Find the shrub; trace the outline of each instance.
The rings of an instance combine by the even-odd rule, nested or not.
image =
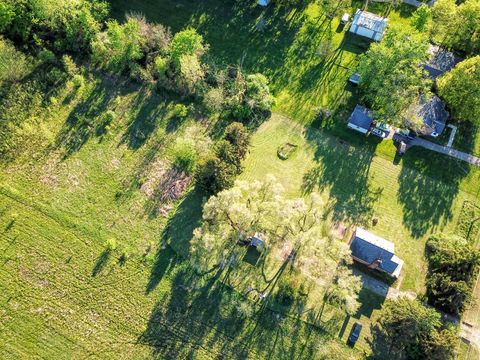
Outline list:
[[[39,60],[43,62],[44,63],[53,63],[57,61],[55,54],[51,51],[47,49],[44,49],[40,51],[38,55]]]
[[[234,122],[226,127],[224,135],[224,139],[233,145],[237,155],[240,159],[244,159],[247,153],[250,139],[250,135],[248,131],[244,125],[238,122]]]
[[[160,56],[157,56],[155,59],[155,67],[156,75],[158,76],[159,80],[161,80],[165,79],[168,66],[168,61],[164,58]]]
[[[292,276],[285,276],[280,279],[278,286],[278,290],[277,297],[280,304],[285,306],[289,306],[293,304],[298,294],[298,283],[296,279]]]
[[[73,76],[77,74],[78,74],[78,68],[70,55],[64,55],[62,58],[63,68],[64,66],[65,71],[69,76]]]
[[[182,142],[177,142],[173,150],[173,166],[182,170],[187,174],[191,174],[194,172],[198,157],[195,149],[193,143],[185,141],[180,141]]]
[[[174,108],[173,109],[173,116],[179,118],[179,119],[183,119],[187,117],[188,113],[188,107],[183,104],[175,104]]]
[[[251,317],[253,314],[254,310],[252,306],[252,304],[250,304],[248,300],[237,300],[235,303],[235,309],[238,315],[241,319],[245,319]]]
[[[83,87],[85,84],[85,79],[82,75],[78,74],[76,74],[75,76],[74,74],[72,81],[75,87],[78,88],[83,88]]]
[[[205,191],[210,194],[215,194],[232,186],[234,182],[236,174],[236,168],[230,164],[226,163],[215,157],[211,157],[204,160],[201,165],[199,165],[196,175],[197,184]]]
[[[112,238],[108,238],[105,242],[105,248],[110,251],[113,251],[117,249],[117,243],[116,239]]]
[[[123,73],[139,60],[143,55],[141,49],[142,38],[140,37],[139,23],[132,19],[128,19],[127,23],[121,25],[114,21],[107,22],[107,32],[102,32],[97,34],[95,39],[92,43],[92,56],[94,61],[100,66],[114,73]]]
[[[222,88],[211,88],[205,95],[203,101],[206,108],[210,113],[217,113],[222,111],[224,104],[225,100],[223,90]]]

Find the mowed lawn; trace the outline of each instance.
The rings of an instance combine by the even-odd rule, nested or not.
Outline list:
[[[245,170],[241,177],[248,180],[264,178],[266,174],[273,174],[284,186],[289,195],[298,196],[313,191],[321,192],[325,195],[336,221],[353,226],[358,224],[395,243],[397,255],[405,261],[400,289],[423,293],[426,270],[424,255],[425,241],[431,233],[454,231],[457,225],[461,207],[465,201],[477,202],[479,170],[473,168],[468,175],[463,173],[462,165],[445,158],[436,159],[432,153],[430,164],[437,166],[436,160],[444,163],[444,172],[433,172],[425,170],[425,160],[417,157],[413,149],[397,164],[391,159],[375,155],[376,141],[351,133],[352,138],[358,136],[363,145],[352,145],[325,132],[300,125],[280,115],[274,115],[272,119],[262,125],[252,138],[252,147],[245,163]],[[287,141],[299,147],[288,160],[281,160],[277,155],[277,149]],[[391,141],[381,145],[391,150],[394,155],[395,149]],[[372,218],[378,218],[378,225],[372,226]]]

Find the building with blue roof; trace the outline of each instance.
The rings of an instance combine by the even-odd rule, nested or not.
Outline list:
[[[348,127],[361,133],[366,134],[370,129],[372,125],[373,119],[370,110],[362,106],[357,104],[349,119]]]
[[[386,273],[395,278],[399,277],[404,261],[395,255],[395,248],[393,243],[365,230],[365,229],[358,227],[350,239],[350,246],[352,258],[356,261],[369,267]]]

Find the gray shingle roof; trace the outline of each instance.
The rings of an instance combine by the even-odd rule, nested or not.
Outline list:
[[[430,45],[430,47],[428,51],[429,55],[429,60],[422,66],[429,74],[431,78],[435,79],[453,68],[458,63],[462,60],[452,53],[438,46],[434,45]]]
[[[357,228],[350,246],[352,256],[363,261],[368,264],[371,264],[375,261],[380,260],[379,268],[384,271],[392,275],[399,272],[404,262],[394,254],[395,251],[393,243],[369,232],[361,228]]]
[[[350,117],[349,122],[350,123],[367,130],[370,128],[373,121],[370,111],[366,108],[362,106],[357,104],[355,108]]]
[[[445,104],[443,102],[438,96],[434,95],[428,101],[423,98],[420,99],[420,104],[417,106],[416,111],[417,114],[423,121],[427,131],[427,133],[435,132],[440,134],[444,131],[449,115],[445,108]]]

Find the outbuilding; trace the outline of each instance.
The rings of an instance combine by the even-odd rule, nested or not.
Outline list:
[[[349,32],[377,41],[380,41],[383,36],[388,24],[388,19],[369,12],[357,9],[350,27]]]
[[[364,134],[367,134],[371,127],[373,121],[370,110],[362,106],[357,104],[349,119],[347,127]]]
[[[393,243],[365,230],[364,228],[357,227],[350,240],[350,246],[352,258],[356,261],[369,267],[386,273],[395,278],[399,277],[404,261],[395,255],[395,248]]]
[[[268,5],[270,2],[270,0],[258,0],[258,5],[262,6],[263,7],[269,6]]]

